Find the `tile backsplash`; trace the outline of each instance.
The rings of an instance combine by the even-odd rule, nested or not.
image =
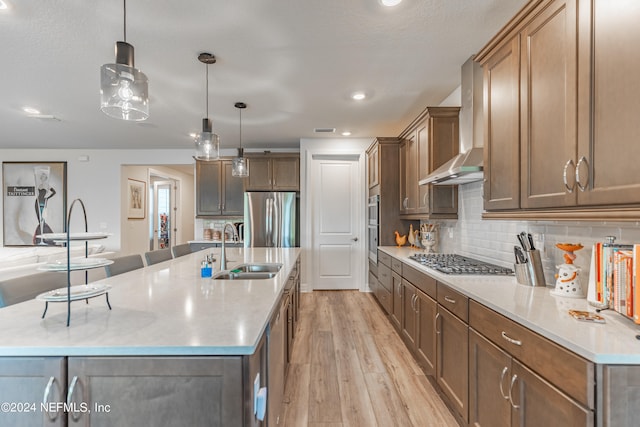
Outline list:
[[[243,222],[243,217],[237,217],[239,218],[221,219],[208,219],[196,218],[194,225],[194,240],[204,240],[204,229],[223,230],[224,224],[228,222],[232,223]]]
[[[605,240],[605,236],[615,236],[617,243],[640,243],[640,222],[630,222],[552,221],[525,221],[483,220],[481,216],[483,211],[482,181],[459,186],[459,203],[458,220],[439,221],[439,233],[438,252],[457,253],[508,267],[514,262],[513,247],[518,244],[516,234],[525,230],[533,235],[536,248],[543,251],[542,256],[546,283],[551,286],[555,285],[556,266],[563,263],[563,251],[555,247],[555,243],[564,242],[581,243],[585,248],[576,252],[577,257],[575,264],[588,274],[593,243]]]

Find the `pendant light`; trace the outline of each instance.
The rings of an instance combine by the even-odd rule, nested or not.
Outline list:
[[[139,121],[146,120],[149,115],[148,82],[146,75],[134,67],[134,49],[132,45],[126,42],[126,0],[124,0],[124,41],[117,41],[115,47],[116,63],[104,64],[101,68],[101,110],[106,114],[111,117],[129,121]]]
[[[219,137],[212,132],[212,123],[208,116],[208,102],[209,98],[208,87],[208,65],[216,62],[216,59],[214,55],[205,52],[198,55],[198,60],[206,65],[206,116],[202,121],[202,131],[196,140],[196,159],[206,161],[219,159]]]
[[[237,177],[249,177],[249,171],[246,163],[246,159],[243,155],[242,140],[242,110],[247,107],[245,103],[241,102],[236,102],[235,106],[239,111],[239,140],[238,157],[232,159],[232,176]]]

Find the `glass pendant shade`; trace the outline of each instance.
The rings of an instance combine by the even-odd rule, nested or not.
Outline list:
[[[116,63],[106,64],[101,67],[101,110],[110,117],[131,121],[139,121],[146,120],[149,115],[148,82],[146,75],[134,67],[133,52],[133,46],[125,42],[118,41],[116,45]]]
[[[237,177],[249,177],[249,171],[247,165],[246,158],[243,157],[243,149],[239,147],[238,152],[238,157],[232,159],[232,176]]]
[[[196,154],[195,158],[198,160],[202,160],[206,161],[219,159],[219,135],[212,133],[212,127],[210,119],[205,118],[203,121],[203,130],[196,140]]]

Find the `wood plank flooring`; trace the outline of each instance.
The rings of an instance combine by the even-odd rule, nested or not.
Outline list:
[[[284,426],[289,427],[371,427],[375,426],[458,427],[457,423],[374,300],[372,294],[355,291],[315,291],[301,294],[300,319],[296,333],[284,398]]]

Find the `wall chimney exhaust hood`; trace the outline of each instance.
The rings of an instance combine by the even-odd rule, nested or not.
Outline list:
[[[481,66],[470,57],[461,67],[461,107],[459,119],[460,149],[461,153],[438,168],[425,178],[419,181],[420,185],[432,184],[437,185],[446,185],[465,184],[483,179],[483,127],[482,92],[483,74]]]
[[[446,185],[463,184],[483,179],[483,147],[475,147],[464,153],[461,153],[444,164],[431,173],[427,178],[419,181],[419,185],[433,184],[437,185],[439,184]]]

